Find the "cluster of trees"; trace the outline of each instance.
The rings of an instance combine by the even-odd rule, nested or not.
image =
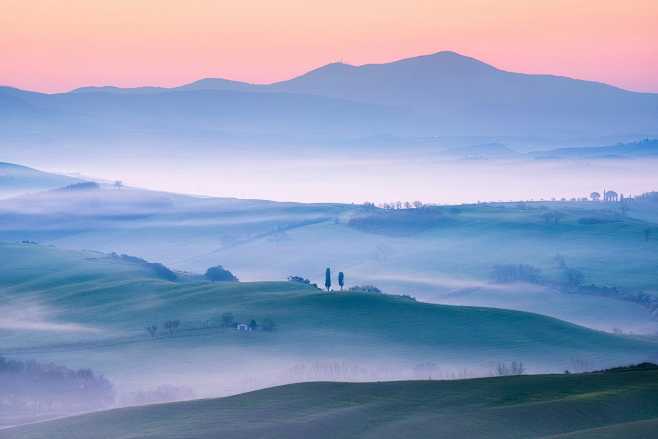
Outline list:
[[[375,286],[371,285],[355,285],[357,286],[353,286],[348,289],[349,292],[360,293],[368,293],[383,294],[381,290]]]
[[[654,191],[650,192],[647,192],[635,197],[634,199],[637,200],[649,202],[654,202],[658,203],[658,192]]]
[[[290,282],[294,282],[303,284],[311,286],[315,288],[319,289],[319,286],[315,283],[310,283],[312,282],[308,279],[298,276],[292,275],[294,276],[290,276],[286,279]]]
[[[99,190],[100,186],[97,182],[92,182],[86,181],[88,182],[83,182],[72,184],[55,190],[62,192],[71,192],[84,191]]]
[[[531,265],[523,264],[513,265],[515,264],[507,264],[503,265],[498,265],[494,266],[491,276],[493,281],[497,283],[505,283],[524,282],[538,284],[543,282],[543,278],[540,269]]]
[[[382,209],[390,210],[411,209],[419,209],[428,206],[420,201],[415,201],[411,202],[407,201],[403,202],[401,201],[397,201],[388,203],[384,203],[376,204],[372,202],[366,201],[362,205],[367,208],[374,208],[378,207]]]
[[[556,255],[555,261],[560,274],[557,283],[551,282],[543,276],[541,269],[527,264],[506,264],[494,266],[491,275],[492,280],[497,283],[506,283],[523,282],[542,285],[550,285],[566,291],[572,292],[582,286],[585,280],[585,276],[583,272],[574,268],[568,267],[565,260],[561,255]]]
[[[346,290],[349,292],[358,293],[383,293],[380,289],[372,285],[355,285]],[[327,267],[325,271],[325,275],[324,286],[327,292],[332,291],[333,279],[331,268]],[[300,283],[318,288],[317,284],[313,283],[308,279],[298,276],[289,276],[287,281]],[[337,274],[337,280],[340,291],[345,291],[345,275],[342,271]],[[412,296],[406,296],[410,298]]]
[[[658,319],[658,296],[641,291],[628,291],[622,290],[616,287],[611,287],[592,285],[583,285],[578,289],[578,293],[583,294],[612,298],[626,301],[638,304],[648,309],[654,319]]]
[[[157,263],[149,262],[141,258],[124,254],[120,255],[114,252],[109,255],[113,258],[123,261],[131,263],[136,264],[145,268],[153,273],[157,277],[170,281],[175,281],[179,278],[176,273],[161,263]]]
[[[505,363],[498,363],[495,370],[495,376],[512,376],[521,375],[525,373],[525,368],[522,362],[513,361],[509,364]]]
[[[186,325],[185,330],[195,331],[193,330],[216,328],[237,328],[241,322],[237,320],[234,314],[230,312],[224,312],[221,316],[204,321],[201,325],[196,325],[190,324]],[[175,336],[181,326],[181,320],[168,320],[163,323],[161,327],[155,324],[144,327],[150,337],[154,338],[162,336]],[[275,322],[270,318],[265,318],[259,324],[254,318],[244,323],[252,330],[261,330],[269,332],[274,331],[276,327]]]
[[[215,282],[239,282],[239,279],[232,273],[220,265],[208,268],[205,274],[206,279]]]
[[[415,201],[411,202],[407,201],[404,202],[400,201],[396,201],[394,202],[386,203],[382,203],[377,206],[381,208],[388,210],[412,209],[420,209],[426,206],[420,201]],[[373,205],[375,204],[369,203],[364,203],[367,205]]]
[[[180,320],[169,320],[162,323],[162,328],[165,332],[164,333],[170,336],[174,336],[181,324]],[[144,328],[150,336],[154,338],[160,334],[158,325],[150,325]]]
[[[568,266],[564,257],[558,254],[554,258],[555,265],[559,272],[559,278],[555,281],[550,281],[543,276],[540,269],[531,265],[523,264],[495,265],[491,274],[493,282],[501,283],[526,282],[554,287],[565,293],[583,294],[618,299],[638,304],[648,309],[652,316],[658,319],[658,296],[641,291],[632,291],[622,290],[613,286],[602,286],[591,284],[585,284],[586,276],[581,270]]]
[[[90,410],[107,408],[114,404],[114,390],[110,381],[88,369],[75,370],[50,363],[46,364],[33,361],[26,361],[10,359],[0,356],[0,412],[7,415],[55,413],[64,414]]]

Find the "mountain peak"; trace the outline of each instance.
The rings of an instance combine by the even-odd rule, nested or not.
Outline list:
[[[467,70],[488,70],[492,71],[497,70],[494,66],[483,62],[475,58],[471,57],[452,51],[440,51],[435,53],[402,59],[394,62],[391,64],[412,64],[421,65],[425,67],[434,66],[450,69]]]
[[[177,87],[178,90],[209,90],[232,91],[247,91],[258,86],[255,84],[221,78],[202,78],[202,79]]]

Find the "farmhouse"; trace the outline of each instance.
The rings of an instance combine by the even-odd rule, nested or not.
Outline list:
[[[236,327],[237,330],[240,331],[252,331],[252,329],[248,324],[242,323],[238,323]]]

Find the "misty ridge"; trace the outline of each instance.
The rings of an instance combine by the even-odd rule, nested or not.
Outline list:
[[[598,262],[603,254],[608,261],[618,260],[630,248],[637,253],[638,263],[649,271],[652,262],[651,245],[657,235],[651,226],[656,211],[651,193],[625,197],[623,202],[596,202],[583,187],[578,197],[506,203],[484,203],[443,206],[414,201],[354,204],[322,203],[308,204],[191,196],[132,188],[116,182],[98,184],[87,181],[0,201],[1,233],[4,238],[38,242],[77,249],[96,249],[109,253],[144,256],[137,259],[158,261],[149,272],[161,271],[164,279],[176,279],[178,270],[200,273],[215,265],[223,265],[244,280],[282,280],[297,274],[307,277],[323,271],[326,264],[345,267],[352,283],[376,285],[394,293],[412,295],[424,301],[472,304],[476,297],[483,304],[544,313],[609,331],[653,333],[655,305],[651,296],[652,280],[633,281],[636,268],[619,263],[610,269]],[[547,310],[544,298],[555,292],[604,297],[606,305],[621,300],[645,309],[647,320],[631,324],[624,312],[604,324],[587,310],[588,318],[563,304]],[[522,260],[543,274],[541,281],[516,280],[524,286],[493,281],[492,272],[497,266],[516,267]],[[562,253],[583,279],[576,288],[566,288],[560,266],[556,268],[553,258]],[[568,236],[586,237],[591,247],[587,253],[569,241]],[[509,235],[521,237],[528,241],[517,245],[506,241]],[[556,231],[566,234],[563,243],[551,237]],[[596,238],[607,229],[610,241]],[[467,251],[478,249],[478,263]],[[316,256],[317,248],[323,248],[323,259]],[[340,244],[347,236],[353,245]],[[453,258],[448,258],[447,250],[453,251]],[[505,252],[491,252],[494,247]]]
[[[183,142],[198,156],[212,156],[212,151],[250,150],[255,152],[273,148],[291,159],[296,152],[310,148],[319,151],[329,146],[337,150],[405,150],[478,145],[501,141],[522,147],[605,144],[606,139],[630,140],[657,136],[658,94],[630,92],[604,84],[548,75],[529,75],[503,71],[474,59],[452,52],[440,52],[388,63],[358,66],[336,63],[322,67],[290,80],[267,85],[258,85],[210,78],[173,88],[139,88],[91,87],[50,95],[5,87],[0,89],[0,111],[3,131],[2,142],[7,156],[22,161],[39,159],[24,148],[39,144],[39,155],[57,159],[56,151],[82,156],[88,154],[116,159],[128,153],[145,158],[166,152],[180,154],[176,144]],[[508,155],[503,149],[496,154]]]

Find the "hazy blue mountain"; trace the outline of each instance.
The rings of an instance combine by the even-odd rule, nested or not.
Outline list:
[[[113,86],[89,86],[87,87],[81,87],[73,90],[69,93],[84,93],[97,92],[120,93],[156,93],[169,90],[163,87],[158,87],[148,86],[142,87],[124,88]]]
[[[175,88],[143,87],[124,89],[113,87],[87,87],[67,93],[50,95],[0,87],[0,114],[12,116],[0,119],[1,141],[10,150],[39,142],[42,149],[76,143],[103,145],[112,140],[135,143],[146,149],[140,140],[147,138],[152,143],[185,140],[190,147],[204,143],[264,145],[306,143],[339,144],[366,138],[418,138],[430,136],[514,136],[561,140],[611,136],[651,136],[658,132],[658,95],[632,92],[599,83],[546,75],[530,75],[503,71],[474,59],[451,52],[440,52],[435,54],[406,59],[390,63],[355,66],[340,63],[330,64],[290,80],[267,85],[256,85],[235,81],[209,78]]]
[[[419,124],[424,127],[427,122],[438,128],[434,134],[447,130],[464,134],[480,133],[489,135],[514,133],[545,134],[547,129],[556,130],[561,134],[592,129],[607,132],[658,130],[658,95],[629,92],[606,84],[550,75],[530,75],[503,71],[475,59],[452,52],[445,51],[429,55],[405,59],[390,63],[356,66],[340,63],[329,64],[292,79],[260,87],[264,91],[289,92],[347,99],[412,109],[425,116]],[[249,86],[240,82],[240,87]],[[205,80],[210,85],[213,80]]]
[[[403,117],[401,111],[370,104],[316,96],[285,93],[260,93],[214,90],[171,90],[142,92],[100,88],[53,95],[17,91],[12,89],[8,92],[0,89],[0,102],[6,104],[2,110],[14,113],[12,106],[18,109],[17,118],[0,120],[0,127],[4,133],[0,141],[16,140],[20,142],[49,140],[64,143],[73,140],[86,140],[94,147],[103,144],[107,138],[136,139],[145,136],[164,139],[177,138],[189,141],[201,138],[219,141],[273,143],[281,139],[333,139],[357,137],[365,133],[383,131],[387,126],[397,124]],[[50,145],[39,145],[45,151]]]
[[[486,144],[476,145],[465,147],[450,148],[443,151],[443,156],[464,159],[498,159],[520,157],[519,153],[503,144],[497,143],[488,143]]]
[[[205,78],[194,82],[177,87],[175,88],[178,90],[208,90],[241,91],[257,91],[266,89],[266,86],[218,78]]]
[[[599,147],[563,148],[536,152],[532,154],[535,158],[546,159],[556,159],[567,158],[571,159],[594,158],[629,158],[652,157],[658,157],[658,139],[645,139],[641,141],[630,143],[621,143],[614,145]]]

